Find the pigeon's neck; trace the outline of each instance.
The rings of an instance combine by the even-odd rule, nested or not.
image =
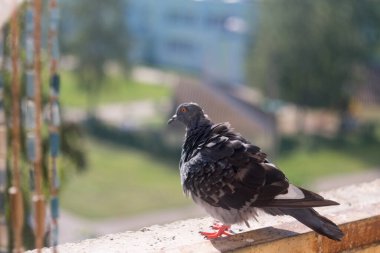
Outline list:
[[[212,123],[208,118],[207,116],[203,116],[197,119],[198,120],[193,120],[187,123],[186,127],[187,133],[197,131],[197,129],[202,129],[206,127],[207,129],[207,127],[212,125]]]
[[[203,142],[207,139],[211,132],[212,124],[210,120],[208,120],[208,123],[204,122],[204,124],[197,125],[196,127],[191,128],[187,127],[186,132],[185,140],[183,146],[183,155],[182,157],[184,162],[188,161],[189,159],[195,155],[198,145]]]
[[[209,132],[208,129],[211,129],[212,125],[213,125],[211,121],[207,118],[201,118],[200,120],[196,121],[193,122],[195,123],[189,124],[187,125],[186,130],[186,141],[188,138],[193,139],[199,139],[198,137],[203,135]]]

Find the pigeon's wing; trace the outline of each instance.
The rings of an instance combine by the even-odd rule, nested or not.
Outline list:
[[[275,165],[268,162],[265,162],[260,165],[265,169],[266,175],[266,183],[261,187],[259,196],[252,206],[261,207],[278,207],[299,208],[316,207],[321,206],[338,205],[338,203],[334,201],[324,199],[323,197],[315,193],[296,186],[288,183],[284,185],[284,182],[288,182],[285,176]]]
[[[233,151],[236,152],[240,152],[244,153],[259,163],[266,161],[267,154],[261,151],[260,147],[252,144],[239,134],[233,131],[233,130],[230,126],[230,124],[225,122],[226,123],[221,123],[213,125],[212,129],[213,137],[209,139],[206,148],[210,148],[207,151],[211,158],[216,155],[218,155],[218,151],[224,150],[230,153]],[[211,149],[215,146],[217,146],[219,150]],[[226,142],[228,141],[227,145],[221,145]],[[243,145],[244,149],[241,149]],[[223,153],[220,155],[223,157]]]
[[[265,170],[259,163],[265,160],[266,156],[258,147],[245,142],[245,140],[238,135],[231,132],[224,126],[217,126],[214,130],[213,136],[200,148],[198,154],[184,164],[182,169],[186,174],[184,182],[184,191],[202,199],[212,206],[221,207],[228,209],[232,208],[239,209],[245,206],[251,205],[259,196],[261,187],[265,184]]]
[[[221,207],[228,209],[232,208],[239,209],[250,206],[259,207],[291,207],[289,208],[325,206],[338,204],[336,202],[328,200],[317,194],[295,186],[289,183],[284,173],[275,166],[267,161],[266,154],[261,151],[259,147],[251,144],[238,134],[232,131],[230,127],[226,124],[213,125],[212,131],[212,135],[198,147],[197,154],[188,161],[182,165],[184,191],[202,199],[212,206]]]
[[[183,181],[184,191],[202,199],[212,206],[221,207],[228,209],[232,208],[239,209],[249,206],[260,207],[311,207],[333,205],[338,204],[334,201],[326,200],[317,194],[295,186],[289,183],[283,172],[265,159],[265,154],[261,152],[259,148],[232,136],[228,136],[224,135],[213,136],[199,151],[192,159],[183,164],[183,170],[186,175]]]

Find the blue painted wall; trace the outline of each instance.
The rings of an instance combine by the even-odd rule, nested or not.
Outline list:
[[[128,0],[126,15],[126,21],[129,27],[130,45],[129,59],[133,63],[150,65],[164,69],[172,69],[197,75],[209,81],[218,83],[235,84],[245,83],[245,65],[248,45],[252,42],[257,14],[257,0],[251,0],[166,0],[162,1],[156,0]]]

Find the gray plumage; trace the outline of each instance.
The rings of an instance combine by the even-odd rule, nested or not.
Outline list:
[[[267,160],[267,155],[258,147],[252,144],[239,134],[233,131],[228,123],[213,124],[201,107],[194,103],[184,103],[179,106],[175,114],[168,122],[178,121],[186,125],[186,135],[182,150],[180,162],[180,173],[182,186],[186,195],[191,196],[195,203],[201,206],[213,217],[227,225],[246,222],[251,218],[256,217],[258,208],[271,215],[289,215],[319,233],[335,240],[340,240],[345,235],[333,222],[318,214],[312,207],[338,205],[338,203],[324,198],[316,193],[292,185],[281,171]]]

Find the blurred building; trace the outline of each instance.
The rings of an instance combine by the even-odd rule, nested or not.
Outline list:
[[[131,40],[129,57],[132,64],[148,65],[162,69],[170,69],[199,76],[209,83],[240,84],[245,82],[245,65],[248,45],[252,43],[257,14],[257,1],[241,0],[167,0],[163,1],[151,0],[128,0],[126,20],[129,28],[129,35]]]

